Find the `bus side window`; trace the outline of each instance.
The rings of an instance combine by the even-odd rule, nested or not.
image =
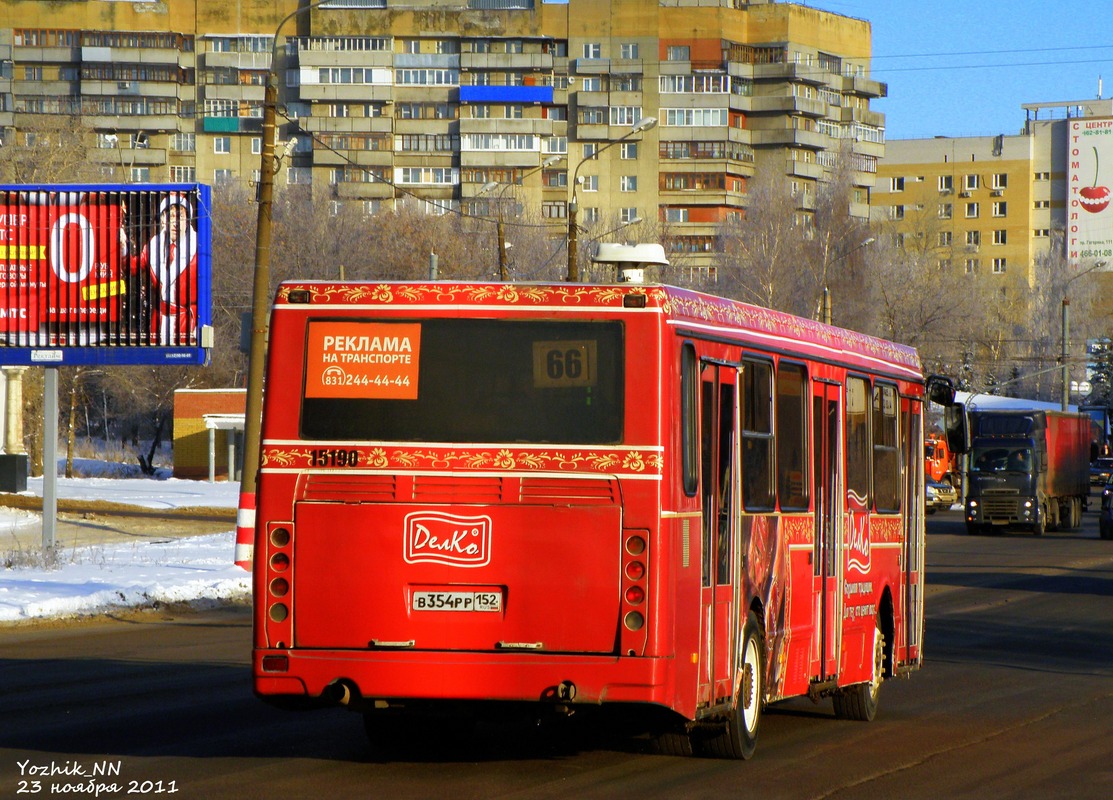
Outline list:
[[[686,342],[682,345],[681,356],[681,395],[680,399],[682,483],[684,494],[691,498],[697,494],[699,486],[700,452],[700,433],[698,420],[700,381],[699,364],[694,345],[690,342]]]
[[[860,510],[869,509],[870,444],[869,429],[869,386],[867,380],[860,377],[852,376],[847,378],[846,425],[846,488],[847,496],[862,504]]]
[[[898,402],[896,386],[875,383],[873,390],[873,468],[874,496],[878,512],[896,512],[900,510],[900,489],[901,467],[898,445]]]
[[[806,415],[807,401],[805,390],[807,385],[805,368],[801,365],[789,364],[781,361],[777,373],[776,427],[778,498],[782,510],[807,510],[809,502],[809,494]]]
[[[769,362],[745,361],[743,369],[742,479],[743,505],[748,510],[771,510],[775,505],[773,413],[772,404],[772,366]]]

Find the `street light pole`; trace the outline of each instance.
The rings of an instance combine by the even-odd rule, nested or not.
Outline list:
[[[828,282],[827,270],[829,266],[849,257],[854,252],[873,243],[876,238],[871,236],[867,238],[830,262],[825,259],[823,275],[824,282],[820,304],[819,317],[825,324],[832,324],[832,312],[831,295]]]
[[[572,182],[572,192],[568,210],[568,230],[567,251],[568,257],[566,278],[567,282],[579,283],[580,279],[578,260],[578,204],[579,170],[588,159],[584,159],[578,163],[574,172]],[[632,136],[650,129],[657,125],[657,120],[654,116],[644,117],[625,134],[617,139],[606,142],[592,155],[591,160],[597,158],[602,152],[615,145],[624,142]]]
[[[277,165],[275,161],[275,140],[277,97],[278,42],[281,29],[294,17],[324,4],[329,0],[316,0],[286,15],[277,25],[272,43],[272,56],[263,99],[262,143],[257,194],[258,210],[252,296],[251,329],[245,411],[243,460],[237,528],[236,563],[249,568],[256,502],[257,476],[261,454],[261,422],[264,382],[264,364],[266,356],[270,281],[270,255],[272,232],[273,181]]]
[[[1069,368],[1068,364],[1069,346],[1069,298],[1064,297],[1062,301],[1062,322],[1061,365],[1062,388],[1061,393],[1061,411],[1066,412],[1069,406]]]
[[[505,228],[503,216],[503,204],[505,191],[509,184],[502,185],[500,189],[497,181],[492,181],[487,183],[480,189],[478,194],[484,194],[495,189],[499,188],[495,201],[497,214],[495,219],[498,254],[499,277],[501,282],[509,281],[507,250],[508,246],[505,239]],[[559,162],[565,156],[558,154],[546,158],[540,165],[529,170],[522,174],[516,183],[520,183],[527,177]]]

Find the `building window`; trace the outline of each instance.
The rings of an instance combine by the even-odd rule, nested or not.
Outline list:
[[[633,223],[638,217],[637,207],[624,207],[619,209],[619,218],[621,223],[626,224]]]
[[[196,138],[195,134],[187,133],[176,133],[171,135],[170,140],[170,150],[174,152],[195,152],[196,144]]]
[[[169,174],[171,182],[178,183],[192,183],[196,181],[196,170],[194,167],[180,166],[172,166],[169,167]]]
[[[992,272],[995,274],[1003,274],[1006,270],[1006,258],[994,258],[992,261]]]
[[[997,201],[992,204],[992,217],[1003,217],[1007,216],[1007,202],[1003,201]]]
[[[952,231],[942,231],[938,233],[938,246],[943,247],[948,247],[952,245],[953,239]]]
[[[287,183],[291,185],[299,184],[304,185],[309,185],[312,181],[312,170],[308,167],[290,167],[287,171]]]
[[[567,204],[563,201],[547,201],[542,203],[542,217],[550,219],[563,219],[567,217]]]
[[[213,179],[215,185],[220,186],[225,185],[229,185],[234,179],[233,171],[230,169],[215,169]]]
[[[968,202],[965,206],[965,217],[969,219],[979,218],[979,204],[976,202]]]
[[[491,117],[491,107],[487,104],[478,104],[470,106],[470,117],[476,119],[487,119]]]
[[[666,58],[669,61],[690,61],[690,46],[683,46],[676,45],[667,47]]]
[[[689,208],[677,208],[667,207],[664,209],[665,215],[665,221],[671,223],[685,223],[689,221]]]
[[[610,124],[618,126],[626,126],[628,127],[636,125],[642,119],[642,108],[634,106],[612,106],[610,109]]]
[[[599,145],[595,143],[585,143],[583,146],[583,159],[586,160],[595,158],[599,149]]]
[[[580,110],[580,123],[587,125],[600,125],[605,123],[606,119],[606,109],[599,107],[587,107]]]
[[[966,245],[969,247],[978,247],[980,244],[980,231],[967,231],[965,237]]]
[[[504,107],[504,118],[509,119],[522,119],[524,114],[523,106],[520,104],[509,104]]]
[[[905,216],[905,209],[904,205],[895,205],[890,207],[890,220],[903,220]]]
[[[1008,180],[1007,174],[1003,173],[996,173],[992,175],[991,189],[996,190],[1003,190],[1007,188]]]
[[[1035,200],[1034,203],[1034,209],[1050,209],[1050,200]]]
[[[1034,175],[1034,180],[1038,182],[1046,181],[1050,180],[1050,172],[1035,172]]]
[[[993,230],[993,245],[1003,245],[1007,244],[1007,231],[1003,229]]]
[[[627,176],[625,175],[620,177],[620,190],[624,192],[637,192],[637,176]]]
[[[601,59],[601,43],[597,42],[589,42],[583,44],[582,55],[583,59]]]
[[[728,109],[724,108],[694,108],[684,109],[670,108],[662,110],[664,126],[693,126],[704,127],[725,126],[729,125],[730,121]]]
[[[567,154],[568,150],[568,142],[566,136],[554,136],[552,137],[547,137],[542,141],[543,152],[550,154]]]
[[[591,76],[582,78],[581,91],[590,92],[598,92],[602,90],[602,79],[598,76]]]
[[[890,179],[890,191],[895,192],[903,191],[905,187],[905,181],[904,177],[894,177]]]
[[[979,259],[975,258],[966,258],[964,264],[964,270],[966,274],[977,274],[979,263]]]
[[[620,146],[620,159],[629,160],[637,159],[638,155],[638,142],[623,142]]]
[[[949,192],[953,191],[953,176],[949,175],[941,175],[938,179],[938,189],[942,192]]]
[[[1035,229],[1033,232],[1033,236],[1036,238],[1048,238],[1050,235],[1050,229]]]
[[[953,215],[953,205],[950,203],[943,203],[938,205],[938,219],[951,219]]]
[[[589,176],[583,176],[581,187],[583,191],[592,192],[598,192],[599,176],[595,175],[591,175]]]
[[[639,47],[638,43],[622,43],[620,46],[620,58],[628,60],[639,59]]]
[[[214,153],[217,154],[231,154],[231,137],[224,137],[214,137],[213,141]]]
[[[964,175],[964,191],[973,191],[978,189],[979,185],[979,177],[975,174]]]

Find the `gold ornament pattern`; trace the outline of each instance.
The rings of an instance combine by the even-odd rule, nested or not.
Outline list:
[[[354,464],[329,469],[340,473],[354,468],[393,471],[428,470],[437,471],[461,471],[582,472],[596,474],[658,477],[663,474],[664,460],[659,452],[638,450],[597,448],[578,450],[483,449],[443,448],[424,446],[411,448],[376,445],[343,448],[358,454]],[[308,443],[304,445],[287,446],[264,445],[260,467],[265,470],[298,470],[321,469],[313,466],[312,455],[317,446],[330,443]]]

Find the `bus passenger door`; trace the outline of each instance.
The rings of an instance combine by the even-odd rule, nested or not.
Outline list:
[[[813,385],[813,447],[815,494],[813,562],[814,634],[812,676],[821,681],[834,678],[838,671],[839,639],[841,633],[838,585],[840,528],[842,523],[842,484],[839,466],[841,462],[840,439],[840,385],[816,381]]]
[[[737,367],[703,362],[701,388],[701,498],[703,514],[702,540],[701,637],[699,703],[706,705],[731,697],[732,692],[732,675],[736,650],[735,637],[738,627],[735,610],[736,550],[737,412]]]
[[[904,599],[903,608],[903,642],[898,631],[897,651],[899,661],[907,663],[920,663],[922,656],[920,651],[923,621],[924,583],[923,563],[925,542],[923,509],[925,460],[923,450],[924,436],[922,424],[922,405],[915,400],[903,398],[902,420],[902,447],[904,455],[904,545],[902,577]]]

